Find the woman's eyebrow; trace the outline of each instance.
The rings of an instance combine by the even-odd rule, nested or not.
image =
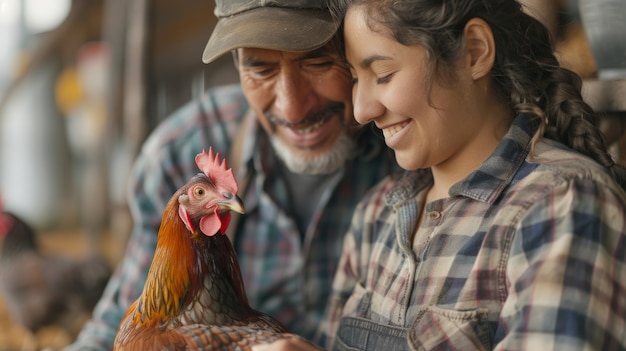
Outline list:
[[[390,60],[391,60],[391,57],[384,56],[380,55],[372,55],[362,60],[359,65],[362,68],[369,68],[375,61]]]

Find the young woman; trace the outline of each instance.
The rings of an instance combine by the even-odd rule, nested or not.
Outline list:
[[[346,58],[352,71],[354,115],[360,124],[374,124],[383,131],[386,144],[394,150],[398,162],[407,172],[400,177],[388,178],[371,191],[356,210],[335,279],[325,327],[329,342],[336,350],[626,350],[626,200],[624,171],[607,153],[592,110],[580,97],[581,79],[572,72],[558,66],[546,28],[524,12],[515,0],[334,0],[338,17],[343,19]]]

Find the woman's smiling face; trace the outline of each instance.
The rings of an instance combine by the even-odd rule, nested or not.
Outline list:
[[[386,144],[395,151],[397,161],[403,168],[411,170],[439,165],[456,156],[476,135],[475,130],[480,126],[464,114],[464,109],[471,103],[471,75],[464,69],[465,65],[455,71],[455,82],[440,82],[434,72],[431,88],[426,81],[429,59],[427,51],[419,45],[406,46],[399,43],[380,25],[366,19],[368,15],[364,7],[359,5],[350,7],[346,15],[344,33],[347,60],[350,66],[354,84],[353,89],[354,116],[359,123],[364,124],[372,122],[383,131]]]

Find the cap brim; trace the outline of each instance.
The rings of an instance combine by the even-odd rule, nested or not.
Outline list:
[[[232,16],[219,19],[204,51],[202,59],[204,63],[210,63],[220,56],[235,49],[245,47],[299,52],[317,49],[329,41],[336,31],[338,26],[333,20],[327,9],[300,9],[272,7],[262,7]]]

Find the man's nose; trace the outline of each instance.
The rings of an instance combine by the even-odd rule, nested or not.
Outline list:
[[[292,123],[298,123],[305,119],[309,113],[313,110],[315,102],[315,92],[310,81],[296,70],[289,70],[291,71],[281,72],[275,92],[276,96],[274,104],[275,112],[280,118]]]

